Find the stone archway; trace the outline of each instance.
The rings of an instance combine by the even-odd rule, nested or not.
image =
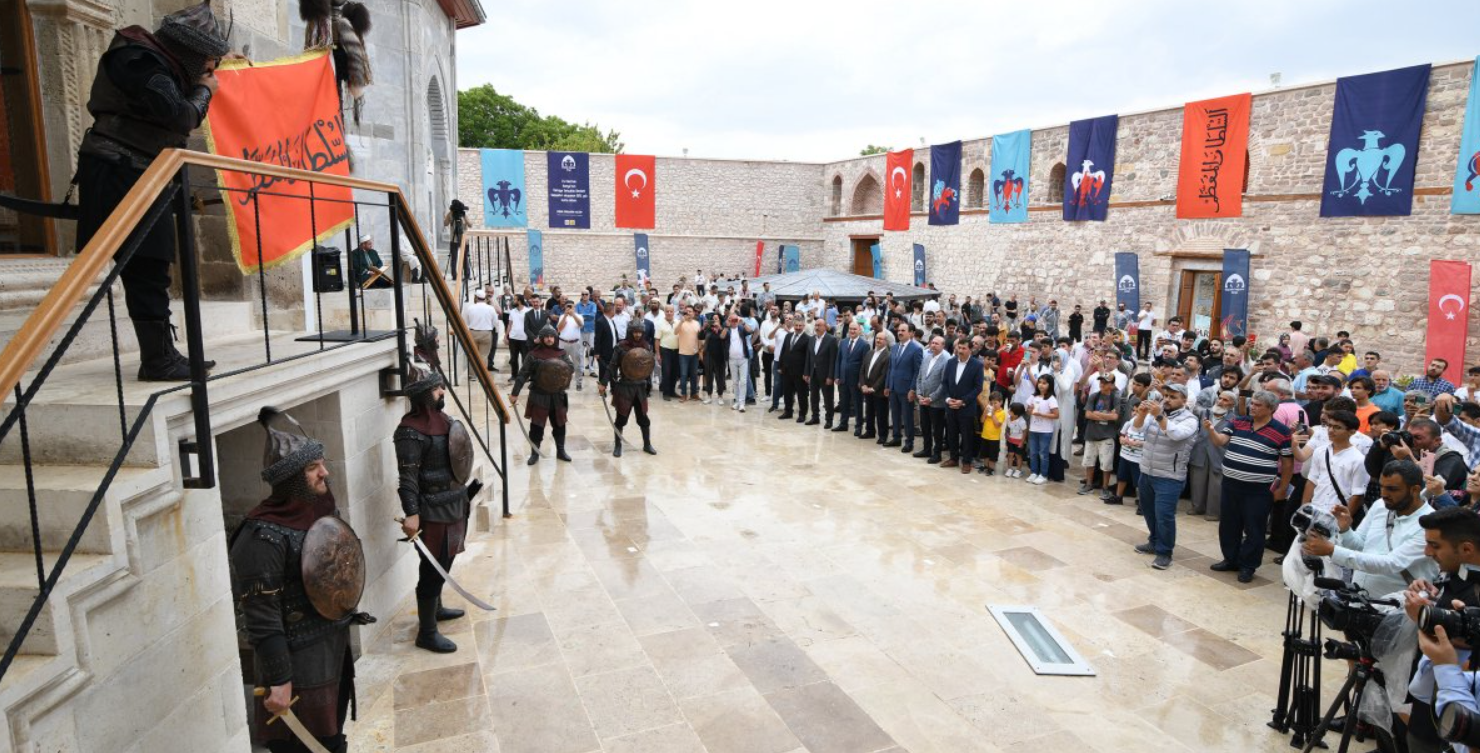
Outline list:
[[[447,229],[442,228],[441,213],[450,200],[451,186],[452,149],[449,120],[442,88],[438,79],[434,74],[429,80],[426,93],[427,129],[428,138],[427,142],[428,184],[426,191],[427,208],[425,213],[426,223],[422,230],[438,239],[445,240],[449,238]]]
[[[871,170],[859,178],[852,190],[849,214],[854,216],[883,214],[883,198],[882,187],[876,175]]]

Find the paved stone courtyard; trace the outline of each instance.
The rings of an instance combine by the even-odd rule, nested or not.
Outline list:
[[[526,474],[521,443],[515,447],[515,517],[476,537],[453,572],[474,591],[494,594],[498,611],[443,624],[460,651],[439,656],[413,648],[414,608],[405,604],[386,640],[366,647],[358,665],[360,718],[350,726],[352,749],[526,753],[861,753],[871,751],[1284,751],[1289,739],[1265,728],[1277,686],[1286,595],[1269,563],[1248,586],[1206,569],[1216,548],[1216,523],[1180,517],[1176,567],[1159,573],[1130,548],[1145,535],[1131,508],[1109,508],[1065,485],[1038,486],[941,470],[850,436],[782,422],[754,407],[743,416],[723,406],[653,402],[657,458],[634,452],[610,458],[610,433],[590,383],[573,397],[570,465],[546,459]],[[986,611],[987,603],[1038,605],[1095,668],[1094,678],[1036,677]],[[1328,667],[1329,689],[1341,676]]]

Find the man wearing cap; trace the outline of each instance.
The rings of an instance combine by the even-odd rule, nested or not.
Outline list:
[[[251,511],[232,534],[229,546],[233,595],[238,604],[239,625],[253,652],[254,681],[265,693],[254,700],[256,735],[274,753],[308,750],[284,724],[266,725],[270,718],[288,708],[293,698],[292,711],[323,747],[335,752],[348,750],[343,727],[354,691],[353,661],[349,644],[349,624],[370,624],[376,619],[351,607],[330,617],[321,612],[322,592],[304,579],[313,577],[313,551],[304,549],[310,529],[323,518],[333,518],[348,543],[349,556],[360,552],[353,533],[339,518],[325,463],[323,444],[304,435],[278,431],[269,424],[280,415],[297,427],[297,421],[273,408],[264,406],[258,418],[268,434],[261,478],[271,486],[270,496]],[[357,603],[362,582],[349,585],[348,602]]]
[[[350,270],[352,279],[363,288],[390,288],[393,282],[388,275],[383,273],[385,268],[381,258],[374,246],[373,236],[367,235],[362,238],[360,245],[350,253]]]
[[[203,121],[218,84],[214,70],[230,48],[207,2],[165,16],[159,29],[152,33],[137,24],[117,31],[100,61],[87,106],[94,122],[81,140],[75,176],[79,191],[78,249],[83,249],[156,157],[165,149],[185,147],[189,136]],[[141,361],[138,377],[141,381],[179,381],[189,379],[189,363],[173,346],[169,295],[170,266],[176,256],[174,202],[168,202],[165,213],[154,223],[120,273],[127,308],[140,347]]]
[[[446,386],[440,374],[413,364],[406,378],[404,392],[412,407],[393,434],[398,472],[398,494],[405,517],[402,527],[407,536],[420,535],[424,545],[445,571],[451,570],[455,556],[463,551],[471,498],[482,485],[475,480],[465,488],[465,479],[458,479],[459,466],[466,470],[471,452],[465,428],[444,413]],[[457,645],[439,633],[437,622],[463,617],[464,611],[441,606],[442,576],[429,562],[422,558],[416,590],[419,625],[415,646],[438,653],[456,652]]]
[[[1187,467],[1191,449],[1199,429],[1196,417],[1186,407],[1187,394],[1185,386],[1177,383],[1162,384],[1160,399],[1147,399],[1137,405],[1132,423],[1136,431],[1144,432],[1137,497],[1148,528],[1148,541],[1135,547],[1138,552],[1155,556],[1151,566],[1159,570],[1166,570],[1171,566],[1176,534],[1175,524],[1178,499],[1186,481]]]
[[[551,423],[551,432],[555,442],[558,460],[569,462],[571,458],[565,451],[566,424],[569,400],[567,391],[575,365],[571,352],[556,345],[557,333],[553,326],[547,325],[540,332],[520,371],[516,376],[511,393],[511,404],[517,407],[519,393],[526,383],[531,383],[531,395],[525,413],[530,422],[529,437],[536,450],[530,453],[527,464],[535,465],[540,457],[537,451],[542,441],[546,422]],[[543,370],[552,370],[546,375]]]
[[[655,363],[646,326],[630,326],[624,339],[614,348],[610,359],[599,379],[598,394],[605,399],[609,383],[612,388],[611,402],[616,412],[614,423],[615,432],[613,457],[622,457],[622,429],[634,411],[637,415],[636,420],[643,438],[643,451],[651,456],[657,454],[651,442],[648,412],[648,397],[651,387],[650,379]]]

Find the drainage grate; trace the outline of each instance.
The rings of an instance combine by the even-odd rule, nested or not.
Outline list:
[[[987,605],[989,611],[1037,675],[1095,676],[1095,671],[1042,614],[1036,607]]]

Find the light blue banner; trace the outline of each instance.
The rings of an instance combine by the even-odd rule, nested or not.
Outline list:
[[[1025,130],[993,136],[991,147],[991,167],[989,203],[989,221],[995,224],[1027,222],[1029,189],[1031,142],[1031,130]]]
[[[798,246],[792,245],[782,245],[783,269],[784,273],[788,273],[800,271],[800,250]]]
[[[527,239],[529,259],[530,284],[536,287],[543,287],[543,275],[544,271],[543,256],[542,234],[540,230],[530,229],[527,233]]]
[[[872,257],[873,275],[875,279],[883,279],[883,261],[881,249],[879,243],[873,243],[870,248]]]
[[[1455,214],[1480,214],[1480,57],[1477,57],[1473,68],[1465,117],[1460,144],[1460,152],[1451,201],[1451,212]]]
[[[524,154],[522,150],[481,149],[481,170],[483,186],[484,227],[527,227],[526,195],[524,167]]]

